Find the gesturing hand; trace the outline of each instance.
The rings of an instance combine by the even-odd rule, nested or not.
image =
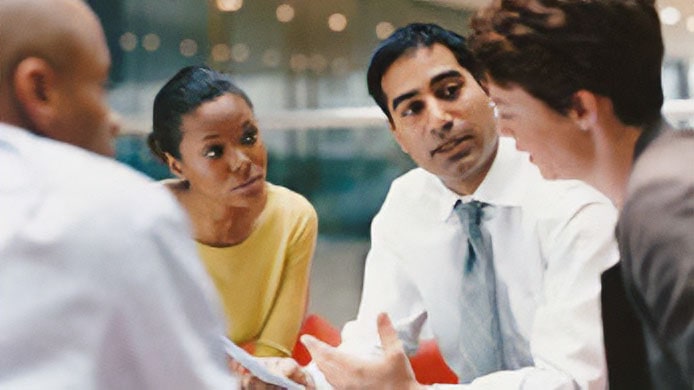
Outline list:
[[[395,330],[387,314],[382,313],[378,316],[377,325],[383,351],[383,355],[374,357],[363,357],[355,356],[339,350],[324,343],[309,335],[302,335],[301,341],[309,351],[314,361],[323,373],[330,384],[337,389],[419,389],[423,387],[416,381],[411,366]]]

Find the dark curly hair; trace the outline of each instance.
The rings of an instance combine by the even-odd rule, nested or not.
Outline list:
[[[491,77],[502,86],[517,85],[564,116],[572,106],[575,92],[585,90],[610,98],[617,116],[624,124],[644,127],[658,120],[663,102],[661,77],[664,48],[658,15],[653,0],[493,0],[489,6],[480,10],[471,20],[472,34],[469,39],[471,49]]]

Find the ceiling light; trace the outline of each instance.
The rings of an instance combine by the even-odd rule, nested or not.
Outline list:
[[[225,12],[229,12],[238,11],[243,5],[243,0],[217,0],[216,2],[218,10]]]
[[[276,12],[276,16],[278,20],[279,21],[285,23],[290,21],[294,18],[295,14],[295,10],[294,9],[291,5],[287,4],[282,4],[277,7]]]
[[[677,8],[673,7],[666,7],[660,10],[660,18],[662,23],[666,25],[674,25],[679,21],[681,17],[681,13]]]
[[[339,32],[343,31],[346,27],[348,22],[346,17],[342,14],[338,13],[333,13],[328,19],[328,26],[332,31]]]

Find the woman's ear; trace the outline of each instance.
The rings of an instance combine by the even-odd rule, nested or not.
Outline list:
[[[167,164],[171,172],[180,179],[184,180],[186,179],[184,175],[183,174],[181,165],[179,161],[173,156],[169,153],[164,152],[164,155],[166,159]]]
[[[598,98],[594,93],[586,90],[579,90],[572,96],[572,105],[568,116],[573,119],[578,127],[582,130],[587,131],[595,127],[598,120]]]

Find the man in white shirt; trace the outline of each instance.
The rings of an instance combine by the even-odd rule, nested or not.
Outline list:
[[[113,155],[112,141],[118,129],[106,104],[104,87],[108,76],[110,58],[99,20],[81,0],[2,0],[0,7],[0,216],[0,389],[215,389],[234,388],[236,382],[227,369],[221,338],[224,329],[214,292],[196,256],[185,217],[169,193],[128,168],[98,154]]]
[[[607,383],[600,314],[600,273],[618,260],[613,234],[616,212],[607,198],[579,181],[546,181],[524,153],[516,151],[512,139],[500,139],[496,133],[493,107],[481,82],[481,74],[462,37],[434,25],[412,24],[397,31],[377,48],[368,71],[369,92],[388,116],[394,138],[419,166],[394,181],[382,207],[372,223],[371,249],[367,257],[362,299],[357,319],[344,326],[342,344],[337,350],[306,336],[302,338],[328,382],[336,388],[418,388],[410,370],[402,368],[402,355],[387,318],[378,314],[385,311],[395,324],[403,324],[427,312],[426,327],[437,340],[446,362],[463,382],[453,387],[476,389],[604,389]],[[488,205],[480,221],[491,237],[496,290],[494,295],[502,353],[500,368],[470,376],[468,368],[478,362],[468,357],[470,341],[463,335],[471,323],[463,318],[476,304],[463,296],[465,264],[470,252],[463,226],[456,213],[457,205],[475,201]],[[419,338],[416,326],[396,326],[401,342],[412,348]],[[385,353],[378,354],[379,332]],[[319,388],[322,380],[314,375]],[[482,349],[495,349],[490,343]]]

